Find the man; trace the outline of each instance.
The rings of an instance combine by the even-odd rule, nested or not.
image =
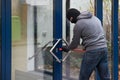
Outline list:
[[[98,18],[94,16],[89,12],[87,11],[81,13],[76,9],[72,8],[67,11],[67,18],[71,23],[75,23],[75,25],[73,31],[73,36],[72,41],[68,47],[62,47],[63,51],[68,52],[69,50],[73,50],[73,49],[77,48],[78,44],[79,46],[80,38],[82,39],[82,45],[83,45],[85,49],[85,54],[84,52],[83,59],[81,65],[79,80],[89,80],[89,78],[94,69],[97,68],[98,72],[100,76],[100,80],[110,80],[110,78],[108,66],[108,62],[107,58],[108,52],[107,45],[104,33],[101,22]]]

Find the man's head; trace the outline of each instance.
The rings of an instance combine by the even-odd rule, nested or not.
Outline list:
[[[68,9],[66,16],[68,20],[69,20],[73,23],[76,23],[77,22],[77,18],[80,14],[80,11],[76,10],[78,9],[70,8],[72,9]]]

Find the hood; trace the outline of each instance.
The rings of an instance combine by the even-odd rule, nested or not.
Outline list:
[[[78,20],[81,19],[87,19],[92,17],[92,13],[88,11],[84,11],[86,12],[82,12],[77,18]]]

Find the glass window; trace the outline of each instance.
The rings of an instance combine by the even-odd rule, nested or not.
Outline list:
[[[105,31],[107,41],[108,47],[108,51],[109,51],[108,55],[109,65],[110,74],[112,77],[112,69],[113,71],[112,67],[113,69],[112,62],[112,55],[111,57],[112,53],[112,43],[111,45],[112,37],[111,39],[112,31],[111,33],[112,29],[111,23],[112,19],[111,21],[111,13],[112,15],[111,11],[112,13],[111,9],[112,11],[111,7],[112,9],[111,0],[103,0],[103,27]]]
[[[111,6],[112,3],[111,2],[113,1],[109,0],[103,0],[103,27],[105,31],[107,41],[108,49],[108,56],[109,66],[110,74],[112,77],[112,72],[113,68],[112,63],[113,61],[111,60],[113,60],[111,55],[113,54],[112,51],[112,43],[111,45],[112,41],[111,43],[112,39],[111,37],[112,33],[112,27],[111,22],[112,24],[111,20],[112,22],[111,16],[112,12],[111,14],[112,10],[111,7],[112,9],[112,4]]]
[[[82,55],[82,53],[72,52],[67,59],[63,64],[63,78],[71,79],[76,80],[77,80],[79,76],[79,71],[82,58],[83,53]],[[109,61],[109,70],[113,70],[110,68],[112,68],[112,64],[111,53],[112,55],[111,48],[111,0],[103,0],[103,28],[104,28],[107,40],[108,47],[109,51],[108,57]],[[66,13],[64,13],[66,9],[71,8],[75,8],[81,11],[81,12],[85,11],[89,11],[93,13],[93,16],[95,12],[95,8],[94,4],[95,0],[83,0],[85,1],[81,0],[64,0],[63,3],[64,4],[63,7],[64,5],[63,10],[63,15]],[[66,39],[68,42],[71,41],[73,35],[72,31],[73,33],[73,26],[75,25],[68,22],[64,19],[64,16],[63,19],[63,24],[67,24],[62,26],[65,27],[66,27],[67,31],[66,29]],[[94,77],[94,72],[93,72],[90,78],[90,80],[94,80],[95,76]],[[109,72],[112,73],[112,71]],[[81,49],[81,46],[80,47]]]
[[[26,0],[26,2],[23,0],[12,0],[12,17],[11,15],[12,21],[11,19],[12,23],[12,80],[48,80],[52,80],[52,66],[53,68],[52,61],[52,56],[50,55],[48,50],[44,51],[42,50],[46,43],[47,43],[50,41],[52,41],[53,35],[53,0],[46,0],[41,3],[37,0],[35,0],[39,2],[34,3],[36,2],[33,0]],[[52,44],[51,43],[48,47],[49,50],[49,46],[50,48]]]
[[[79,10],[81,11],[79,12],[87,11],[91,11],[94,15],[94,0],[63,0],[63,29],[65,29],[67,30],[63,30],[63,35],[64,34],[66,33],[66,39],[68,42],[68,44],[71,40],[73,36],[73,28],[74,24],[72,24],[68,21],[67,21],[65,16],[66,14],[66,10],[70,8],[75,8]],[[78,52],[72,52],[69,56],[63,63],[63,79],[70,80],[78,80],[79,76],[80,66],[82,58],[83,53],[81,52],[82,53]],[[93,80],[94,78],[93,73],[90,78],[90,80]],[[67,53],[63,53],[64,54],[63,56],[67,55],[65,54]],[[82,47],[80,46],[79,46],[80,48]],[[65,33],[64,32],[65,31]]]
[[[40,2],[36,2],[33,0],[26,0],[26,2],[23,0],[12,0],[12,14],[11,18],[12,24],[12,80],[23,80],[27,79],[32,80],[52,80],[53,68],[53,61],[52,56],[49,52],[50,48],[52,47],[52,43],[49,44],[46,50],[46,44],[53,40],[53,0],[46,0],[41,3]],[[63,0],[63,6],[62,4],[63,11],[62,16],[63,14],[63,25],[62,23],[63,29],[63,38],[67,40],[69,44],[70,40],[71,41],[73,34],[73,28],[74,24],[69,23],[66,18],[66,10],[69,8],[76,8],[82,12],[87,10],[92,12],[94,14],[95,7],[94,4],[95,0]],[[67,79],[68,80],[76,80],[78,79],[80,66],[83,54],[83,53],[72,52],[69,56],[65,62],[63,62],[63,80]],[[106,36],[108,44],[109,52],[109,65],[110,71],[112,67],[111,62],[111,35],[111,1],[109,0],[103,0],[103,26],[106,33]],[[90,78],[90,80],[93,80],[94,78],[94,71]],[[65,54],[67,53],[63,53],[63,56],[67,55]],[[80,48],[82,47],[80,46],[79,46]],[[38,1],[40,0],[35,0]]]

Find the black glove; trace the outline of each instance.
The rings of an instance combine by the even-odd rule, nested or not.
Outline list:
[[[67,52],[69,52],[69,48],[67,46],[63,46],[62,49],[62,51]]]

